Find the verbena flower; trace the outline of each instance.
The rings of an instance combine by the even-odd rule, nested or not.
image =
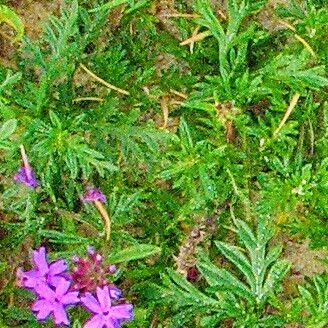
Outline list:
[[[21,153],[23,164],[23,165],[19,170],[15,176],[13,177],[14,181],[25,184],[27,187],[32,188],[36,188],[39,184],[36,178],[35,174],[28,161],[28,159],[23,146],[21,146]]]
[[[44,320],[51,315],[53,316],[55,324],[58,325],[64,324],[65,325],[69,325],[69,320],[65,308],[69,305],[77,304],[81,301],[78,296],[78,292],[68,292],[71,282],[61,277],[56,286],[55,289],[50,288],[47,284],[43,283],[37,284],[35,288],[36,292],[39,297],[39,299],[33,304],[32,309],[36,316],[39,321],[43,321]]]
[[[117,269],[116,265],[110,265],[108,268],[108,272],[109,272],[113,274],[117,271]]]
[[[47,283],[51,286],[56,286],[58,282],[67,269],[67,265],[64,260],[58,260],[48,264],[45,247],[41,247],[37,250],[33,251],[33,261],[34,267],[32,270],[24,272],[20,267],[17,271],[18,284],[22,287],[33,289],[40,283],[43,282]]]
[[[102,288],[98,287],[96,292],[97,298],[96,298],[90,293],[86,293],[84,297],[81,297],[81,300],[85,307],[89,310],[95,315],[85,323],[84,328],[120,328],[122,322],[132,320],[133,316],[133,306],[127,303],[114,305],[113,306],[108,285]]]
[[[99,201],[103,203],[106,203],[106,196],[100,191],[102,190],[93,187],[89,187],[84,195],[83,194],[82,201],[86,202],[90,202]]]
[[[80,258],[76,256],[73,257],[73,261],[75,265],[73,269],[71,274],[73,283],[73,289],[78,290],[82,293],[95,291],[97,287],[109,286],[110,294],[113,299],[119,299],[121,296],[121,290],[117,288],[114,284],[109,283],[107,275],[112,273],[111,270],[114,270],[113,266],[105,266],[103,262],[103,258],[100,254],[95,251],[93,247],[88,246],[87,250],[88,256],[84,258]]]

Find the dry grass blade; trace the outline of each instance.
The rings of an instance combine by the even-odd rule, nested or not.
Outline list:
[[[172,89],[170,89],[170,92],[184,99],[187,99],[187,95],[176,90]]]
[[[303,45],[310,53],[315,59],[316,57],[316,55],[314,51],[307,41],[306,41],[300,36],[296,33],[296,30],[292,25],[282,20],[279,20],[279,23],[284,26],[293,31],[294,32],[294,37],[303,44]]]
[[[163,126],[160,128],[166,129],[168,124],[169,109],[168,106],[168,98],[167,96],[163,96],[160,101],[161,107],[163,114]]]
[[[167,14],[164,16],[169,17],[185,18],[197,18],[201,16],[197,14],[178,13],[169,13],[171,14]]]
[[[103,219],[105,228],[105,231],[106,241],[108,241],[110,240],[111,230],[111,223],[110,218],[107,211],[104,206],[100,201],[94,201],[94,204],[96,208],[100,214]]]
[[[203,40],[206,37],[211,35],[211,33],[210,31],[207,31],[194,35],[191,37],[181,42],[180,45],[188,45],[188,44]]]
[[[80,98],[76,98],[72,101],[75,103],[85,101],[90,101],[103,102],[104,100],[103,98],[95,97],[78,97]]]
[[[80,66],[83,70],[95,80],[102,84],[108,88],[116,91],[122,94],[129,95],[131,94],[127,91],[119,88],[107,82],[99,77],[94,73],[90,70],[84,65],[81,62]]]
[[[194,47],[195,43],[195,41],[191,42],[189,45],[190,49],[190,53],[193,54]],[[192,37],[195,37],[198,33],[200,28],[198,25],[193,32],[192,35]]]
[[[277,129],[274,131],[273,136],[274,137],[276,137],[286,122],[296,105],[301,94],[297,93],[293,96],[288,108],[287,108],[286,112]]]

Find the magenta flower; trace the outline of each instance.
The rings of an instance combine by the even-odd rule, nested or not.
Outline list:
[[[95,188],[91,187],[88,187],[86,193],[83,195],[82,200],[84,202],[92,202],[99,201],[103,203],[106,203],[106,196],[102,193],[100,189]]]
[[[73,257],[73,261],[75,265],[73,268],[71,276],[73,284],[73,289],[80,291],[80,293],[92,292],[96,291],[96,287],[102,287],[108,285],[110,289],[110,294],[113,299],[119,299],[122,294],[121,290],[114,285],[109,283],[107,276],[111,274],[108,268],[104,265],[103,261],[103,257],[98,253],[95,250],[92,246],[87,246],[87,252],[88,256],[84,258],[80,258],[76,256]]]
[[[113,305],[111,300],[110,293],[108,286],[102,288],[98,287],[97,290],[97,299],[90,293],[86,293],[84,297],[81,297],[81,300],[85,307],[95,315],[85,323],[84,328],[120,328],[122,322],[132,320],[133,316],[133,305],[126,303],[115,305]]]
[[[36,316],[39,321],[43,321],[44,320],[51,315],[53,316],[55,324],[58,325],[64,324],[65,325],[69,325],[69,320],[65,308],[66,306],[76,304],[80,302],[78,295],[78,292],[68,292],[71,282],[65,279],[66,278],[61,278],[58,282],[56,286],[55,290],[51,289],[47,284],[43,283],[39,283],[35,288],[39,298],[32,306],[32,309]]]
[[[109,265],[108,269],[107,269],[109,273],[114,274],[117,270],[117,269],[116,265]]]
[[[33,171],[28,161],[28,159],[24,148],[22,144],[20,147],[21,149],[21,153],[23,164],[23,165],[19,170],[15,176],[13,177],[14,181],[25,184],[27,187],[35,189],[39,184]]]
[[[47,259],[45,247],[41,247],[37,250],[33,251],[33,261],[35,268],[29,271],[25,272],[19,268],[17,271],[18,285],[26,288],[35,289],[38,284],[42,282],[47,283],[51,286],[56,286],[58,282],[67,269],[67,265],[64,260],[58,260],[53,262],[49,264]]]

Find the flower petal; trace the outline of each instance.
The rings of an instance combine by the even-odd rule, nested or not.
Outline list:
[[[67,269],[67,265],[65,261],[63,260],[58,260],[56,261],[51,263],[49,267],[49,274],[52,275],[57,275],[62,273],[66,271]]]
[[[91,293],[86,293],[84,297],[81,297],[81,300],[82,302],[91,312],[96,313],[102,314],[102,310],[99,303],[98,302],[95,297],[93,297]]]
[[[117,300],[121,298],[122,294],[122,291],[113,284],[110,284],[109,287],[109,292],[110,296],[113,300]]]
[[[55,320],[56,325],[58,325],[62,324],[67,325],[69,324],[69,320],[68,319],[67,314],[62,304],[58,303],[56,303],[53,308],[53,312]]]
[[[111,303],[108,286],[102,287],[104,288],[97,287],[97,297],[99,302],[101,306],[102,311],[104,312],[108,311],[111,307]]]
[[[35,288],[35,287],[39,282],[44,281],[45,281],[45,277],[42,276],[38,270],[31,270],[26,272],[20,271],[18,272],[18,276],[19,282],[23,287],[28,288]]]
[[[60,298],[64,296],[67,292],[70,286],[71,282],[65,279],[66,278],[61,278],[58,283],[56,287],[56,296]]]
[[[34,288],[35,288],[35,292],[42,298],[50,302],[52,302],[55,300],[56,296],[55,292],[54,292],[45,282],[41,281],[37,283]]]
[[[40,320],[44,320],[49,316],[53,309],[52,304],[45,300],[37,300],[32,306],[32,311],[34,312],[38,312],[36,315],[37,319]]]
[[[38,187],[39,184],[33,171],[30,166],[26,167],[24,166],[20,168],[17,173],[13,178],[14,181],[25,184],[27,187],[31,188],[35,189],[34,188]]]
[[[109,316],[115,319],[122,321],[131,320],[133,317],[133,308],[132,304],[122,304],[120,305],[112,306],[109,312]]]
[[[99,201],[103,203],[106,203],[106,196],[102,193],[100,189],[89,187],[84,195],[83,194],[82,201],[86,202],[90,202]]]
[[[98,314],[94,316],[86,322],[83,328],[103,328],[105,324],[104,319],[103,321],[103,316]]]
[[[79,297],[78,296],[79,292],[70,292],[63,296],[61,300],[62,304],[66,305],[70,305],[79,303],[80,301]]]
[[[45,275],[48,272],[49,268],[47,261],[46,255],[46,251],[44,247],[40,247],[39,250],[37,250],[33,251],[33,261],[34,263],[41,275]]]

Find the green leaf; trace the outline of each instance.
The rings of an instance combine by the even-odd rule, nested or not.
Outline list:
[[[277,260],[280,255],[282,251],[282,246],[274,246],[276,247],[272,247],[268,252],[265,261],[265,267],[268,268],[271,264]]]
[[[90,10],[90,12],[97,12],[102,10],[106,11],[116,7],[120,5],[125,4],[129,2],[128,0],[113,0],[109,2],[108,3],[94,9]]]
[[[0,140],[4,140],[11,136],[13,134],[17,127],[17,120],[15,119],[10,119],[4,123],[0,129]]]
[[[138,245],[132,246],[120,251],[113,254],[109,255],[108,260],[111,263],[119,263],[144,258],[158,253],[162,250],[158,247],[153,245],[144,244],[140,244]]]
[[[224,269],[219,268],[210,262],[204,259],[204,257],[198,262],[198,267],[200,271],[209,284],[210,286],[214,286],[221,287],[226,290],[232,291],[241,297],[247,299],[250,303],[254,303],[254,297],[251,291],[247,286],[228,271]]]
[[[317,312],[317,308],[315,300],[311,293],[305,288],[301,286],[298,287],[298,288],[301,295],[304,301],[304,302],[310,310],[312,314],[316,314]]]
[[[220,242],[216,241],[215,243],[218,248],[226,258],[230,260],[245,276],[249,285],[253,288],[255,288],[254,283],[255,280],[251,265],[249,261],[243,253],[235,246],[230,245],[223,242]]]
[[[188,297],[193,299],[198,303],[202,302],[200,303],[211,305],[215,304],[218,302],[208,297],[197,289],[194,285],[189,282],[180,274],[170,269],[168,269],[168,271],[169,275],[173,282],[177,285],[183,290],[189,294]]]
[[[244,221],[240,220],[236,220],[236,225],[238,229],[237,232],[240,239],[245,246],[249,252],[253,252],[253,251],[257,246],[257,241],[251,229],[250,228]]]
[[[16,36],[17,37],[13,38],[13,42],[17,42],[21,40],[23,38],[24,34],[24,25],[22,21],[18,15],[11,9],[8,7],[4,5],[0,5],[0,23],[4,22],[5,23],[11,26],[16,32]]]
[[[263,288],[263,292],[264,294],[268,293],[276,288],[276,286],[288,272],[290,268],[290,263],[284,260],[282,260],[275,263],[274,263],[269,272],[267,277]]]

